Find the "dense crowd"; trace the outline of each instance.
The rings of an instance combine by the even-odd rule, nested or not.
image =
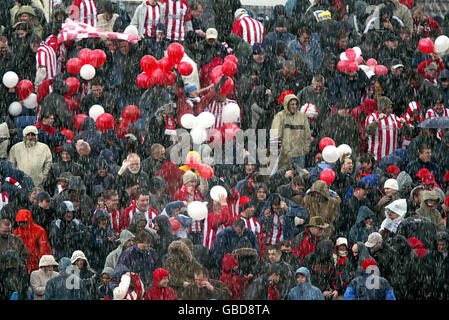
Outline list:
[[[288,0],[286,4],[274,6],[271,16],[256,16],[256,9],[243,8],[239,0],[150,0],[135,2],[100,0],[5,0],[0,2],[0,110],[0,216],[0,300],[280,300],[366,300],[444,300],[449,298],[449,225],[446,220],[449,210],[449,53],[424,53],[419,40],[428,39],[434,44],[441,35],[449,35],[449,13],[444,1],[382,0]],[[186,75],[173,68],[173,82],[143,86],[136,79],[142,72],[142,58],[149,55],[161,62],[173,42],[183,45],[183,60],[194,70]],[[208,133],[232,127],[233,137],[219,141],[209,137],[180,154],[174,150],[182,140],[183,116],[191,113],[199,124],[200,114],[207,112],[215,116]],[[106,57],[92,79],[69,71],[69,62],[85,48],[103,51]],[[61,37],[61,29],[71,20],[121,36],[114,38],[91,36],[72,40]],[[118,125],[102,131],[92,111],[100,106]],[[235,132],[256,129],[257,152],[251,142],[236,140]],[[233,76],[217,75],[216,68],[232,58],[237,68]],[[339,62],[348,58],[357,51],[357,68],[340,68]],[[215,154],[229,146],[236,159],[229,164]],[[136,121],[126,121],[125,108],[137,105]],[[229,127],[228,111],[237,105],[238,115]],[[206,215],[198,219],[199,201],[207,205]],[[236,162],[239,147],[245,149],[243,162]],[[21,80],[17,85],[8,85],[11,73]],[[212,169],[210,176],[203,173],[199,165]],[[24,79],[33,86],[26,96]],[[386,72],[378,72],[374,65],[386,67]],[[138,42],[130,41],[127,35],[138,36]],[[29,102],[30,93],[37,103]]]

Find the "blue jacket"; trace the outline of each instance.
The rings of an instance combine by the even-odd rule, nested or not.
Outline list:
[[[246,227],[241,238],[237,234],[231,225],[223,230],[217,233],[211,253],[211,260],[213,264],[217,267],[221,269],[222,265],[222,260],[225,254],[228,253],[230,254],[236,249],[244,247],[246,248],[249,247],[257,250],[258,255],[260,258],[260,250],[258,242],[255,233]]]
[[[303,62],[307,64],[309,68],[312,72],[317,72],[321,68],[323,56],[318,34],[312,34],[312,39],[307,47],[307,52],[305,53],[299,41],[295,39],[288,42],[287,47],[287,53],[286,55],[289,60],[293,54],[298,54]]]
[[[360,276],[351,281],[344,294],[344,300],[396,300],[393,290],[388,281],[383,277],[374,275],[374,271],[364,270]],[[367,285],[372,285],[373,288],[368,288]]]
[[[45,291],[44,300],[88,300],[90,299],[87,288],[84,283],[79,276],[75,273],[70,271],[72,270],[76,272],[77,268],[72,266],[71,260],[67,257],[63,257],[59,262],[59,275],[51,279],[47,282]]]
[[[307,220],[308,218],[308,214],[304,208],[296,204],[292,201],[286,198],[279,196],[282,201],[286,202],[288,208],[286,212],[281,216],[281,221],[283,221],[282,227],[283,237],[284,240],[292,240],[294,236],[295,223],[294,219],[297,217]],[[270,234],[272,227],[273,219],[271,218],[266,219],[264,213],[267,208],[271,208],[272,199],[274,194],[271,194],[268,198],[262,210],[261,209],[261,214],[258,218],[262,225],[264,230],[267,234]]]
[[[288,300],[324,300],[324,297],[321,292],[320,289],[312,285],[310,278],[310,271],[305,267],[301,267],[296,270],[296,275],[299,273],[306,276],[306,283],[301,283],[291,289],[288,295]]]
[[[373,232],[377,232],[375,217],[375,213],[370,209],[364,205],[359,208],[357,217],[356,222],[351,228],[349,233],[348,240],[349,243],[364,242],[368,241],[368,236]],[[364,220],[369,217],[373,217],[373,227],[368,231],[365,227]]]

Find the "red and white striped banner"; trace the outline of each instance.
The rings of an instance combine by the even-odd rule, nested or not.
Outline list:
[[[136,43],[142,38],[132,34],[112,32],[108,32],[91,26],[87,24],[67,19],[63,25],[61,30],[58,36],[58,43],[61,43],[65,41],[89,38],[93,38],[104,37],[111,39],[121,40],[125,40],[129,42]]]

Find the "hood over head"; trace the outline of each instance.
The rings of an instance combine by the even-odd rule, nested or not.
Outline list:
[[[71,263],[73,264],[79,259],[85,260],[86,264],[89,264],[87,259],[83,251],[79,250],[77,250],[73,252],[71,259]]]
[[[329,188],[326,182],[325,182],[321,180],[318,180],[314,182],[310,190],[311,191],[317,192],[327,199],[328,199],[331,197],[329,192]]]
[[[159,268],[153,271],[153,286],[157,288],[159,283],[163,278],[171,276],[170,275],[170,274],[166,269],[162,268]]]
[[[168,252],[169,256],[176,257],[174,256],[180,255],[180,258],[184,260],[191,261],[192,261],[193,257],[193,255],[191,251],[187,245],[182,241],[178,240],[175,240],[170,244],[168,248]]]
[[[230,273],[234,267],[238,266],[238,264],[237,260],[234,256],[230,255],[232,254],[226,253],[222,260],[222,269],[224,273]]]
[[[306,282],[310,284],[311,284],[310,273],[309,269],[305,267],[301,267],[296,270],[295,275],[301,274],[305,276],[306,278]]]
[[[59,274],[63,277],[67,277],[73,274],[72,270],[72,263],[70,258],[66,257],[62,257],[59,262],[58,270]]]
[[[104,274],[110,275],[108,276],[111,277],[111,279],[114,272],[114,269],[110,267],[105,267],[101,273],[100,276],[102,276]]]
[[[126,229],[125,229],[120,232],[120,245],[122,248],[124,244],[130,240],[136,237],[135,236],[133,233]]]

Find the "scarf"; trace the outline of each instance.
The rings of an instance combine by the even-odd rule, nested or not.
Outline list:
[[[6,182],[10,182],[10,183],[15,185],[15,186],[21,190],[22,190],[22,187],[18,181],[13,178],[9,177],[8,176],[5,180]]]
[[[357,181],[358,181],[363,177],[367,176],[371,174],[372,174],[373,169],[372,168],[366,172],[363,172],[361,168],[358,172],[359,177],[358,175],[355,179]]]
[[[280,300],[280,296],[278,288],[278,285],[271,280],[270,281],[268,288],[268,300]]]

